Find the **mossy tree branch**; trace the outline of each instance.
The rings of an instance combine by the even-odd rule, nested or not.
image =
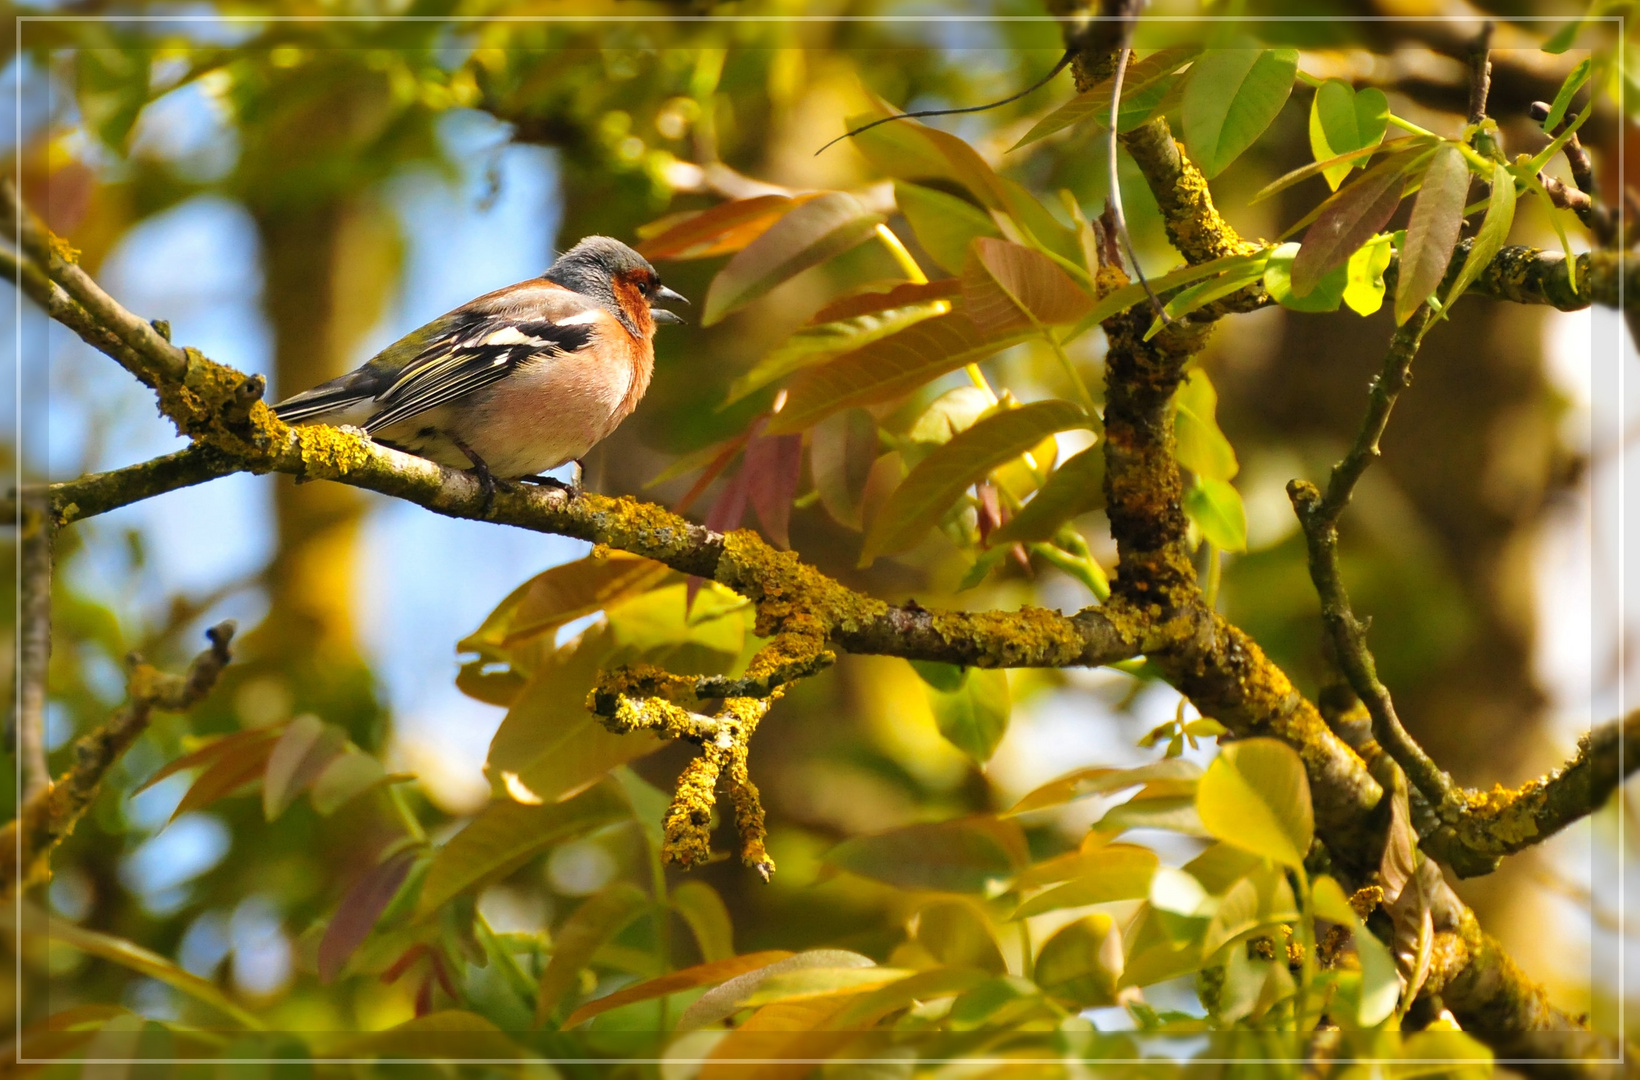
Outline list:
[[[23,803],[18,816],[0,831],[0,897],[10,896],[19,885],[26,887],[46,878],[49,853],[71,833],[95,798],[108,771],[147,728],[153,710],[184,711],[203,699],[231,658],[230,645],[235,625],[229,620],[206,631],[211,646],[196,657],[183,677],[163,673],[133,657],[128,675],[128,702],[105,724],[78,740],[74,747],[74,764],[65,775]]]

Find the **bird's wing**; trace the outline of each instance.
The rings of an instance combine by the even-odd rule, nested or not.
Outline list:
[[[550,284],[532,282],[483,297],[446,317],[447,324],[437,329],[403,368],[394,363],[390,380],[374,394],[377,411],[364,422],[366,431],[377,432],[505,378],[527,362],[549,355],[576,351],[588,346],[608,313],[585,297]]]

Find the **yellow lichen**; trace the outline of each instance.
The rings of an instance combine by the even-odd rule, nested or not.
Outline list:
[[[710,857],[710,821],[716,798],[716,788],[720,770],[720,760],[714,755],[702,754],[686,766],[677,783],[675,797],[668,809],[664,821],[662,858],[667,862],[687,868],[707,861]]]

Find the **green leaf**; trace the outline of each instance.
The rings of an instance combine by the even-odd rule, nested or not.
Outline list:
[[[538,987],[535,1016],[538,1025],[546,1022],[566,997],[579,983],[581,975],[590,965],[594,955],[603,944],[649,908],[649,898],[631,883],[618,882],[585,900],[553,935],[551,958],[541,975]]]
[[[1346,927],[1354,926],[1356,915],[1338,881],[1329,875],[1319,875],[1312,884],[1312,907],[1316,916]]]
[[[977,237],[1000,237],[1001,233],[988,213],[959,197],[925,186],[898,181],[894,185],[896,205],[909,224],[918,243],[938,265],[953,274],[960,273],[966,260],[969,243]]]
[[[1352,167],[1380,154],[1394,154],[1403,152],[1410,148],[1422,148],[1431,146],[1436,141],[1426,136],[1412,136],[1374,145],[1294,169],[1262,188],[1248,201],[1247,205],[1254,205],[1311,177],[1324,174],[1328,170],[1348,165]],[[1288,232],[1296,231],[1300,224]]]
[[[1240,495],[1229,482],[1197,475],[1192,486],[1184,493],[1183,508],[1192,521],[1196,523],[1205,538],[1221,550],[1237,552],[1245,551],[1247,538],[1245,509]]]
[[[1194,161],[1208,179],[1219,174],[1256,141],[1280,112],[1290,94],[1297,69],[1297,50],[1210,49],[1194,62],[1185,85],[1181,117],[1185,143]]]
[[[1383,275],[1393,256],[1392,236],[1382,233],[1366,243],[1350,257],[1346,265],[1347,282],[1342,298],[1346,305],[1363,317],[1374,314],[1382,305],[1386,289]]]
[[[1349,283],[1347,266],[1341,265],[1328,272],[1315,287],[1303,296],[1295,296],[1291,284],[1291,270],[1294,259],[1301,249],[1298,243],[1288,242],[1277,247],[1271,254],[1264,273],[1263,284],[1270,296],[1284,307],[1301,312],[1330,312],[1338,309]],[[1380,279],[1380,297],[1382,292],[1382,283]]]
[[[909,660],[909,664],[916,673],[931,689],[941,692],[952,693],[961,689],[965,685],[968,668],[957,665],[931,661]]]
[[[800,327],[731,384],[724,408],[797,371],[820,364],[894,334],[921,321],[950,311],[949,302],[938,301],[895,308],[836,321]]]
[[[1516,203],[1516,195],[1513,176],[1504,165],[1495,163],[1486,213],[1459,274],[1446,296],[1442,311],[1443,318],[1456,300],[1465,292],[1501,249],[1512,226]]]
[[[1093,298],[1051,259],[1032,249],[1000,239],[980,237],[973,241],[962,274],[962,292],[966,313],[984,332],[999,333],[1074,322],[1087,314],[1094,305]]]
[[[755,1008],[778,1002],[795,1001],[877,989],[886,984],[899,981],[915,973],[907,969],[872,966],[868,967],[809,967],[781,973],[766,978],[756,991],[742,999],[741,1006]]]
[[[581,1005],[564,1022],[564,1029],[570,1029],[600,1014],[624,1005],[723,982],[731,978],[764,968],[794,955],[787,950],[769,950],[737,956],[732,956],[683,969],[623,989]]]
[[[917,914],[916,939],[939,963],[952,967],[983,970],[995,974],[1005,974],[1007,966],[989,922],[980,909],[970,902],[953,900],[933,903],[921,909]]]
[[[869,239],[882,220],[851,195],[833,191],[806,202],[785,214],[760,236],[736,255],[711,282],[701,323],[709,327],[804,270],[831,259]]]
[[[961,994],[987,982],[988,976],[985,970],[962,967],[943,967],[916,973],[855,999],[836,1019],[835,1025],[838,1030],[859,1030],[868,1028],[887,1015],[918,1002],[928,1002]]]
[[[726,1019],[742,1008],[742,1002],[754,994],[763,983],[772,978],[807,969],[873,968],[876,963],[868,957],[850,951],[837,949],[814,949],[784,957],[728,979],[692,1003],[680,1016],[676,1025],[676,1031],[689,1031]]]
[[[685,881],[671,890],[670,903],[691,929],[704,960],[709,962],[726,959],[734,955],[732,924],[728,909],[715,889],[702,881]]]
[[[989,537],[989,543],[996,548],[1017,542],[1045,541],[1053,537],[1064,523],[1105,505],[1105,456],[1103,447],[1095,444],[1069,457],[1054,470],[1040,489],[1017,514]]]
[[[1039,121],[1011,149],[1018,149],[1065,128],[1085,120],[1102,127],[1108,125],[1113,84],[1113,78],[1106,79],[1081,93]],[[1159,84],[1202,51],[1200,46],[1188,45],[1165,48],[1142,58],[1131,60],[1124,74],[1122,93],[1123,105],[1119,108],[1118,130],[1126,130],[1124,113],[1135,99],[1145,96],[1143,92]]]
[[[1228,942],[1259,929],[1297,920],[1299,914],[1291,888],[1284,873],[1265,864],[1236,882],[1226,893],[1214,912],[1202,940],[1203,956],[1211,956]]]
[[[1270,738],[1253,738],[1225,745],[1199,782],[1195,801],[1203,825],[1217,839],[1290,867],[1300,867],[1313,839],[1314,826],[1308,779],[1296,750]]]
[[[1356,1019],[1362,1028],[1373,1028],[1386,1020],[1395,1012],[1402,990],[1402,980],[1390,950],[1358,920],[1352,923],[1355,927],[1354,939],[1361,970],[1360,993]]]
[[[48,937],[71,947],[80,952],[106,960],[158,981],[214,1009],[243,1027],[253,1030],[266,1030],[260,1019],[237,1004],[216,985],[183,969],[168,959],[128,940],[85,928],[63,918],[40,916]],[[15,912],[9,906],[1,923],[13,934],[17,931]]]
[[[1542,126],[1544,132],[1553,132],[1564,119],[1571,104],[1576,95],[1589,80],[1592,72],[1592,57],[1585,57],[1570,72],[1557,92]]]
[[[1023,832],[1010,821],[982,815],[968,818],[917,824],[844,841],[826,855],[826,862],[841,869],[900,888],[955,893],[983,894],[997,885],[1011,880],[1029,861]]]
[[[1395,306],[1395,318],[1398,325],[1404,324],[1435,290],[1442,280],[1459,237],[1470,183],[1469,167],[1457,145],[1445,144],[1436,151],[1425,174],[1410,217],[1401,254]]]
[[[1035,963],[1034,978],[1043,991],[1061,1004],[1071,1008],[1107,1007],[1116,1003],[1116,993],[1123,968],[1122,935],[1109,914],[1095,912],[1061,928],[1043,943]]]
[[[1304,235],[1303,245],[1291,268],[1292,291],[1301,296],[1313,290],[1327,274],[1345,263],[1354,252],[1383,229],[1399,205],[1405,184],[1404,172],[1416,158],[1418,150],[1410,149],[1396,154],[1374,166],[1329,197]]]
[[[991,470],[1030,450],[1052,433],[1091,426],[1091,418],[1078,406],[1067,401],[1049,400],[995,412],[954,437],[915,466],[874,518],[866,535],[860,565],[868,566],[880,555],[901,552],[916,544],[940,519],[969,486],[984,478]]]
[[[396,779],[388,774],[374,756],[350,749],[334,758],[312,783],[309,798],[314,810],[322,816],[328,816],[354,798],[382,783]]]
[[[1176,320],[1201,309],[1214,302],[1260,281],[1264,270],[1264,259],[1256,259],[1246,265],[1236,267],[1217,277],[1208,279],[1179,292],[1164,305],[1164,310],[1169,319]],[[1146,332],[1143,340],[1148,341],[1161,331],[1166,324],[1157,315]]]
[[[1148,897],[1152,879],[1159,865],[1158,856],[1151,849],[1129,844],[1109,844],[1081,854],[1079,862],[1084,871],[1081,876],[1036,895],[1020,905],[1011,917],[1016,920],[1052,911],[1101,903]]]
[[[638,252],[651,260],[685,260],[706,258],[740,251],[765,232],[784,216],[812,196],[794,198],[771,194],[726,202],[678,221],[638,245]]]
[[[1017,976],[1003,975],[994,977],[964,993],[953,1003],[947,1015],[945,1025],[949,1030],[961,1032],[983,1029],[1002,1030],[1022,1025],[1031,1020],[1038,1020],[1049,1012],[1036,984]]]
[[[1358,92],[1343,80],[1331,79],[1318,88],[1312,103],[1309,125],[1310,146],[1317,162],[1324,162],[1340,155],[1378,145],[1386,132],[1389,110],[1387,96],[1379,89],[1370,87]],[[1321,173],[1334,191],[1354,166],[1350,162],[1324,168]]]
[[[930,688],[928,694],[930,706],[940,732],[947,740],[981,766],[988,761],[1007,730],[1011,706],[1007,673],[999,669],[968,668],[960,686],[952,693]]]
[[[954,312],[923,321],[803,373],[790,386],[786,406],[770,420],[769,435],[799,432],[841,409],[874,404],[901,396],[942,375],[987,358],[1035,335],[1023,331],[998,335],[982,332],[966,314]]]
[[[149,98],[151,51],[146,49],[82,48],[75,51],[76,99],[84,126],[109,149],[123,153],[131,131]]]
[[[1205,835],[1191,795],[1146,796],[1142,792],[1127,802],[1113,808],[1102,817],[1096,826],[1103,833],[1118,834],[1134,829],[1157,829],[1195,836]]]
[[[1191,368],[1175,395],[1175,459],[1198,476],[1227,481],[1234,477],[1239,468],[1233,448],[1218,426],[1216,419],[1217,394],[1207,374],[1201,368]]]
[[[628,806],[615,784],[602,784],[567,802],[537,806],[505,801],[492,801],[436,853],[418,902],[416,918],[424,918],[436,912],[449,901],[506,875],[547,848],[615,821],[627,820]]]

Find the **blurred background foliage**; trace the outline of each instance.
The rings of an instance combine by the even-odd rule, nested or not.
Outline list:
[[[656,867],[653,832],[689,748],[609,735],[565,756],[554,740],[594,723],[581,706],[595,661],[642,655],[682,672],[736,671],[753,649],[747,608],[712,585],[685,611],[682,578],[650,575],[609,606],[566,606],[521,629],[501,603],[522,581],[586,556],[584,544],[438,517],[343,487],[240,475],[77,524],[59,537],[48,737],[54,766],[122,700],[127,653],[179,671],[211,622],[239,618],[238,656],[208,700],[185,717],[163,717],[119,765],[90,817],[56,853],[46,903],[58,918],[150,949],[282,1032],[380,1030],[432,1009],[469,1009],[505,1029],[528,1028],[537,966],[595,896],[623,928],[559,991],[564,1006],[675,967],[763,950],[841,949],[907,968],[935,959],[1019,974],[1018,941],[982,882],[939,888],[849,871],[848,839],[999,811],[1067,769],[1154,761],[1145,733],[1195,712],[1141,670],[979,672],[944,688],[900,660],[853,657],[795,687],[762,724],[751,755],[779,868],[770,885],[729,858],[686,873]],[[851,191],[888,221],[931,277],[959,269],[895,208],[880,165],[852,143],[813,153],[877,99],[910,109],[986,102],[1037,80],[1060,56],[1059,26],[1047,21],[623,21],[627,4],[577,22],[507,21],[511,8],[415,7],[425,21],[37,21],[4,69],[24,106],[15,142],[28,197],[117,298],[217,359],[269,375],[271,401],[351,368],[405,331],[479,293],[539,273],[555,252],[592,233],[651,239],[679,214],[782,189]],[[1594,405],[1616,371],[1590,349],[1617,341],[1616,321],[1470,300],[1434,335],[1345,531],[1344,571],[1403,715],[1431,753],[1467,784],[1517,783],[1563,760],[1577,732],[1613,713],[1620,658],[1589,586],[1616,552],[1591,550],[1591,483],[1617,462],[1592,458]],[[1300,538],[1282,487],[1293,476],[1319,477],[1353,434],[1389,316],[1300,315],[1274,307],[1228,322],[1204,358],[1237,459],[1248,551],[1223,556],[1221,604],[1312,695],[1329,679]],[[794,277],[721,323],[661,333],[654,386],[636,415],[587,462],[591,488],[677,503],[721,445],[770,409],[774,385],[725,406],[731,385],[831,300],[905,275],[892,249],[869,242]],[[1568,1010],[1609,1010],[1611,913],[1589,895],[1614,809],[1459,891]],[[1085,606],[1092,578],[1043,557],[1001,561],[971,590],[971,517],[860,570],[860,536],[803,483],[784,523],[746,515],[827,573],[880,598],[969,607]],[[54,481],[135,461],[178,446],[141,388],[56,327],[15,436]],[[447,840],[494,795],[506,802],[521,788],[576,820],[521,819],[523,861],[426,919],[378,932],[330,979],[319,944],[357,888],[427,871],[394,845]],[[1062,218],[1061,189],[1094,218],[1107,198],[1104,137],[1090,124],[1005,152],[1072,91],[1066,78],[995,112],[938,120]],[[1304,69],[1383,86],[1397,114],[1454,134],[1464,106],[1463,66],[1441,54],[1441,24],[1376,25],[1372,40],[1311,40]],[[25,1017],[112,1005],[185,1031],[221,1020],[173,979],[60,942],[35,941],[23,961],[49,997],[25,1001]],[[1306,94],[1297,92],[1266,134],[1213,185],[1220,206],[1244,236],[1275,236],[1320,198],[1307,187],[1249,206],[1266,182],[1309,161]],[[1553,97],[1572,60],[1535,48],[1557,25],[1511,22],[1501,7],[1493,109],[1509,145],[1533,150],[1526,103]],[[1010,822],[1004,867],[1066,855],[1117,800],[1099,795]],[[244,786],[292,730],[350,761],[330,794]],[[913,455],[931,403],[966,380],[957,372],[830,439]],[[987,361],[986,374],[1020,400],[1075,395],[1052,351],[1035,340]],[[1176,263],[1143,180],[1123,161],[1123,193],[1140,260],[1159,271]],[[181,807],[197,769],[136,790],[166,764],[203,748],[223,797]],[[723,257],[656,262],[699,314]],[[134,1046],[153,1031],[85,1012],[78,1049]],[[1094,1005],[1102,1030],[1140,1025],[1107,988],[1062,993],[1060,1013]],[[1601,170],[1615,175],[1618,116],[1598,110],[1586,131]],[[1188,976],[1146,989],[1151,1014],[1200,1009]],[[670,896],[675,913],[621,922],[622,887]],[[1207,841],[1144,828],[1128,837],[1183,863]],[[1555,243],[1541,204],[1522,202],[1514,242]],[[1096,509],[1078,519],[1097,564],[1115,563]],[[1097,388],[1101,342],[1087,334],[1072,356]],[[695,514],[720,513],[734,465],[697,499]],[[613,1024],[643,1032],[666,1022],[653,1002]],[[1214,753],[1206,727],[1181,756],[1204,765]],[[1038,944],[1071,916],[1052,912],[1032,924]],[[869,1],[822,14],[905,13]],[[850,476],[874,498],[856,449]]]

